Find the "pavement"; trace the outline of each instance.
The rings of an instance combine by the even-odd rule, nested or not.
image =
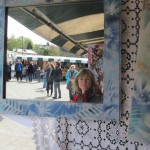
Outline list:
[[[0,117],[0,150],[36,150],[36,146],[34,138],[34,135],[31,127],[28,126],[23,124],[24,123],[20,123],[14,119],[18,116],[4,116],[4,115]]]
[[[18,116],[12,115],[14,116],[0,115],[0,150],[36,150],[37,146],[35,143],[33,129],[32,125],[31,120],[27,120],[26,117]],[[51,97],[47,97],[47,93],[43,87],[43,82],[38,82],[34,79],[33,82],[26,81],[24,78],[22,81],[17,81],[16,78],[11,78],[13,79],[6,83],[6,98],[17,99],[34,100],[38,100],[57,101],[69,101],[69,93],[67,89],[66,88],[66,83],[65,81],[61,81],[61,85],[62,97],[59,99],[54,99]]]
[[[6,98],[17,99],[34,100],[40,100],[57,101],[69,101],[69,93],[67,89],[66,88],[66,81],[60,81],[61,95],[62,93],[61,98],[57,99],[56,99],[51,98],[54,96],[54,91],[52,97],[47,97],[47,93],[45,88],[43,88],[43,81],[39,82],[35,79],[31,82],[25,80],[25,78],[24,77],[22,81],[17,81],[16,78],[12,78],[9,82],[6,83]],[[59,96],[58,94],[57,96]]]

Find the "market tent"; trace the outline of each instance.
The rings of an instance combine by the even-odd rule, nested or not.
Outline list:
[[[31,60],[29,61],[33,60],[38,61],[36,60],[48,61],[59,62],[63,62],[78,63],[87,64],[88,62],[88,58],[83,58],[69,57],[54,56],[49,56],[35,55],[16,55],[14,58],[14,60],[20,59],[23,60]]]
[[[83,1],[55,3],[50,3],[46,5],[42,5],[22,7],[12,7],[8,9],[8,15],[10,16],[22,24],[35,33],[39,35],[49,41],[61,47],[65,50],[70,51],[70,52],[78,55],[82,55],[87,53],[87,45],[95,43],[97,44],[105,42],[104,41],[104,7],[103,0],[81,0]]]

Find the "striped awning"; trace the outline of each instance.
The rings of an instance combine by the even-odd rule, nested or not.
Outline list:
[[[42,61],[58,62],[63,62],[78,63],[87,64],[88,62],[88,58],[82,58],[68,57],[54,56],[48,56],[34,55],[18,55],[16,56],[15,56],[14,60],[18,59],[22,60],[35,61],[41,60]]]
[[[45,5],[32,6],[22,7],[12,7],[8,9],[8,15],[10,16],[22,24],[35,33],[39,35],[49,41],[59,46],[65,50],[70,51],[70,52],[78,55],[82,55],[87,53],[87,45],[95,43],[96,44],[103,43],[104,41],[104,7],[103,0],[81,0],[83,1],[63,2],[55,3],[49,2],[49,4]]]

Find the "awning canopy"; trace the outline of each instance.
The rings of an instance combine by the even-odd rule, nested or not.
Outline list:
[[[75,54],[80,55],[87,53],[87,45],[90,44],[97,43],[95,44],[103,43],[104,41],[104,7],[103,0],[82,0],[84,1],[72,2],[56,3],[45,5],[32,6],[20,7],[13,7],[8,9],[8,15],[10,16],[22,24],[35,33],[39,35],[45,39],[63,48],[63,49]]]
[[[16,60],[16,59],[27,60],[31,60],[29,61],[33,60],[38,61],[38,60],[45,61],[62,62],[63,62],[78,63],[87,64],[88,62],[88,58],[82,58],[68,57],[54,56],[49,56],[35,55],[17,55],[13,58]]]

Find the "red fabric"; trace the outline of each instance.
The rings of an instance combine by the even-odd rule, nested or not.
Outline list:
[[[71,102],[77,102],[79,98],[79,96],[75,95],[74,96],[72,100],[71,98]]]
[[[88,101],[87,93],[85,93],[82,95],[82,99],[84,99],[81,101],[86,102]],[[71,99],[71,102],[78,102],[79,98],[79,96],[78,95],[74,95],[73,99]]]

